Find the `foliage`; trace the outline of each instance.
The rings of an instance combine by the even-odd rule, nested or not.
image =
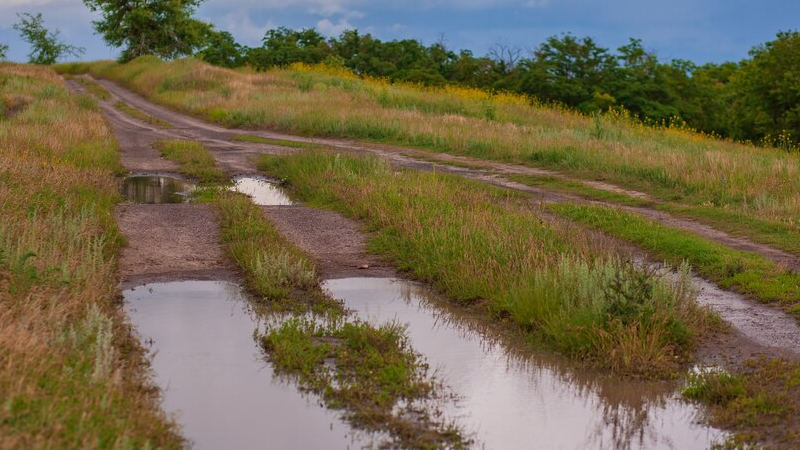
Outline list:
[[[63,43],[59,39],[59,31],[52,32],[46,29],[43,23],[43,18],[41,12],[34,15],[27,13],[18,14],[19,22],[12,27],[19,32],[23,39],[31,45],[31,51],[29,54],[29,62],[35,64],[53,64],[61,57],[67,55],[79,56],[86,51],[82,48]],[[0,45],[0,60],[4,57],[4,49]]]
[[[93,22],[96,31],[101,34],[108,44],[115,47],[124,47],[120,57],[120,61],[127,61],[143,55],[155,55],[163,58],[170,59],[193,53],[207,41],[211,31],[210,25],[192,18],[195,8],[204,0],[83,0],[85,5],[93,12],[99,12],[103,18]]]
[[[9,48],[8,45],[7,45],[0,43],[0,61],[4,60],[7,56],[7,52]]]

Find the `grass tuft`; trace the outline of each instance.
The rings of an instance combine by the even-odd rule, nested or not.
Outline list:
[[[181,165],[180,173],[197,180],[202,184],[207,184],[222,183],[228,180],[227,176],[217,167],[214,159],[210,152],[199,142],[183,140],[162,140],[155,143],[156,148],[160,150],[163,157],[177,162]]]

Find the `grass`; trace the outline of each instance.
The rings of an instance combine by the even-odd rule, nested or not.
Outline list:
[[[162,140],[155,143],[156,148],[160,151],[162,156],[180,164],[180,173],[196,180],[202,184],[210,185],[208,184],[223,183],[228,181],[228,177],[216,166],[214,158],[205,146],[201,143],[195,141],[181,140]]]
[[[251,135],[238,135],[233,137],[234,140],[239,141],[257,143],[296,148],[301,148],[314,149],[323,148],[320,145],[308,142],[268,138]]]
[[[106,89],[96,82],[88,78],[84,77],[74,77],[73,79],[77,81],[87,88],[88,91],[99,99],[106,100],[110,99],[110,93]]]
[[[374,326],[351,318],[343,306],[322,291],[313,261],[299,249],[284,238],[265,217],[263,211],[244,195],[207,185],[203,196],[216,207],[220,219],[221,237],[228,254],[241,270],[261,314],[290,314],[294,316],[271,328],[260,338],[277,371],[296,378],[304,390],[318,394],[329,408],[345,410],[345,418],[356,427],[375,432],[389,432],[394,447],[413,448],[462,448],[465,444],[458,428],[439,422],[438,412],[430,401],[435,397],[435,382],[422,358],[411,349],[403,329],[395,325]],[[191,157],[175,157],[187,173],[208,173],[215,169],[214,160],[201,143],[189,141],[169,141],[168,145]]]
[[[696,306],[686,266],[674,281],[631,265],[612,242],[565,223],[547,224],[527,206],[523,198],[498,189],[450,175],[396,170],[378,159],[318,153],[277,157],[263,156],[258,167],[289,182],[298,196],[318,206],[332,207],[364,221],[377,233],[370,243],[372,250],[391,257],[400,268],[431,284],[458,302],[484,305],[486,312],[496,318],[507,318],[529,337],[579,360],[586,360],[618,372],[652,376],[671,375],[688,356],[697,337],[710,327],[710,315]]]
[[[599,179],[644,192],[661,201],[679,201],[687,206],[729,212],[784,228],[797,239],[800,221],[800,157],[777,149],[756,147],[720,140],[683,129],[648,127],[621,115],[587,117],[568,111],[542,106],[523,97],[455,87],[431,88],[358,77],[346,71],[324,67],[297,66],[257,73],[216,68],[194,60],[163,62],[153,58],[141,58],[124,65],[108,62],[62,66],[61,71],[86,72],[116,80],[157,102],[230,126],[263,127],[308,135],[354,138],[425,148],[434,151],[554,169],[584,179]]]
[[[172,124],[168,122],[145,113],[138,109],[133,107],[122,101],[116,101],[113,106],[120,111],[143,122],[151,124],[165,129],[173,128]]]
[[[28,105],[13,116],[0,119],[0,277],[0,448],[177,448],[184,445],[174,425],[160,409],[157,394],[147,377],[144,353],[133,338],[118,305],[116,261],[121,241],[113,220],[113,208],[119,197],[114,175],[120,172],[116,143],[91,97],[72,95],[48,67],[0,63],[0,98],[24,97]]]
[[[800,320],[800,275],[780,268],[762,256],[754,253],[734,250],[689,232],[668,227],[633,214],[612,208],[600,206],[559,203],[548,205],[548,209],[563,217],[593,227],[630,242],[659,258],[675,265],[687,260],[702,277],[715,282],[725,288],[730,288],[765,302],[778,302]]]
[[[698,372],[690,375],[686,387],[683,392],[684,396],[704,404],[709,408],[712,424],[732,430],[734,434],[725,445],[726,448],[752,448],[763,446],[767,448],[795,448],[800,445],[800,417],[798,409],[800,402],[800,363],[777,359],[748,360],[742,373],[732,374],[718,370]]]
[[[665,201],[652,201],[631,196],[621,193],[603,190],[588,186],[578,181],[548,176],[510,175],[508,179],[530,186],[579,196],[587,199],[623,205],[638,207],[648,207],[669,212],[675,215],[693,219],[722,231],[741,236],[796,254],[800,254],[800,239],[798,239],[796,227],[776,222],[751,217],[734,211],[708,206],[689,206],[675,202]]]

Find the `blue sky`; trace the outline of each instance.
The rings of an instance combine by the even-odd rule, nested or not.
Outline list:
[[[421,0],[394,1],[364,0],[207,0],[198,11],[197,16],[231,32],[239,41],[249,45],[257,45],[267,29],[281,25],[293,28],[315,27],[326,35],[336,35],[346,28],[356,28],[384,40],[414,38],[429,44],[443,37],[449,48],[467,48],[482,56],[494,43],[502,43],[528,52],[547,37],[564,32],[594,37],[600,45],[613,49],[625,43],[629,37],[642,38],[645,47],[666,61],[675,58],[689,59],[698,63],[732,61],[744,58],[751,47],[772,39],[779,30],[800,29],[800,0]],[[114,58],[118,50],[108,48],[93,32],[91,25],[92,16],[79,0],[0,0],[0,42],[10,46],[9,59],[25,61],[28,49],[12,28],[17,12],[43,12],[47,26],[60,29],[63,39],[69,43],[85,47],[87,51],[83,59]]]

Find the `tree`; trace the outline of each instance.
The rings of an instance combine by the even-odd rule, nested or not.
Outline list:
[[[100,12],[102,19],[93,22],[95,29],[109,45],[116,47],[124,47],[119,60],[125,62],[143,55],[154,55],[167,59],[193,54],[196,50],[202,46],[211,29],[210,25],[192,18],[195,8],[205,0],[83,0],[85,5],[93,12]]]
[[[82,48],[66,44],[60,41],[58,37],[60,33],[58,30],[51,32],[44,27],[42,15],[40,12],[35,15],[28,13],[16,14],[21,21],[13,26],[15,30],[19,31],[22,38],[31,45],[31,51],[29,54],[29,62],[36,64],[53,64],[61,57],[65,55],[79,56],[86,51]]]
[[[2,44],[0,44],[0,60],[5,60],[7,55],[8,48],[10,48],[6,45]]]
[[[204,45],[200,48],[196,54],[197,57],[211,64],[230,68],[234,67],[238,67],[244,64],[245,59],[243,46],[237,43],[233,37],[229,32],[209,29]]]

